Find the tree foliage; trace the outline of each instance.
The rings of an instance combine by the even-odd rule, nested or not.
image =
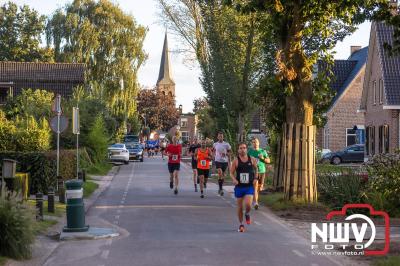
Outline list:
[[[41,15],[36,11],[30,8],[26,5],[19,7],[13,2],[7,2],[0,7],[0,61],[24,61],[29,62],[38,60],[39,61],[53,61],[53,49],[41,47],[41,38],[45,28],[45,16]]]
[[[144,89],[140,90],[137,100],[138,104],[138,113],[146,120],[145,124],[153,130],[159,129],[167,131],[171,128],[177,124],[180,114],[178,110],[175,106],[175,101],[170,95],[165,95],[161,92],[155,88],[151,89]]]
[[[198,126],[199,130],[203,136],[204,137],[213,139],[217,130],[214,119],[210,116],[210,107],[207,102],[205,98],[196,98],[198,99],[194,99],[193,104],[194,102],[194,107],[193,112],[197,115],[198,119]]]
[[[147,57],[143,50],[143,43],[147,29],[137,24],[132,16],[124,13],[117,5],[107,0],[96,1],[92,0],[75,0],[64,8],[57,10],[49,20],[46,30],[47,42],[55,47],[55,61],[84,63],[88,66],[87,76],[88,82],[91,86],[91,93],[106,102],[112,113],[119,116],[120,121],[126,113],[130,118],[135,114],[136,108],[135,101],[131,101],[136,95],[138,91],[137,76],[138,70]]]

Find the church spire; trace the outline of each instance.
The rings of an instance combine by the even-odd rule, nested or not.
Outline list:
[[[161,61],[160,65],[159,74],[157,82],[157,87],[160,83],[173,85],[175,84],[171,76],[171,69],[170,64],[168,47],[167,32],[165,32],[165,36],[162,53]]]

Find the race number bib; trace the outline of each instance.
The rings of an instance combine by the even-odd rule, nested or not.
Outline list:
[[[178,155],[172,155],[172,159],[173,161],[177,161],[178,159]]]
[[[249,173],[240,173],[240,183],[243,184],[248,184],[249,182]]]
[[[205,167],[206,165],[206,160],[201,160],[200,162],[201,166]]]

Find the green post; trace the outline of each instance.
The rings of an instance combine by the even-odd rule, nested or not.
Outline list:
[[[88,230],[89,226],[85,225],[85,214],[83,198],[83,189],[82,187],[83,181],[74,179],[76,180],[69,180],[65,182],[67,203],[66,208],[67,222],[67,226],[63,228],[63,232],[84,232]]]

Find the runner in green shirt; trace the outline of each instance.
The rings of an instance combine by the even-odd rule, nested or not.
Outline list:
[[[255,188],[254,199],[254,208],[257,210],[259,206],[258,203],[258,196],[260,191],[263,190],[264,183],[266,174],[266,168],[265,164],[270,163],[270,159],[266,151],[265,150],[260,148],[259,145],[259,141],[257,138],[253,138],[252,141],[252,145],[253,147],[248,151],[248,155],[257,159],[258,173],[258,182]]]

